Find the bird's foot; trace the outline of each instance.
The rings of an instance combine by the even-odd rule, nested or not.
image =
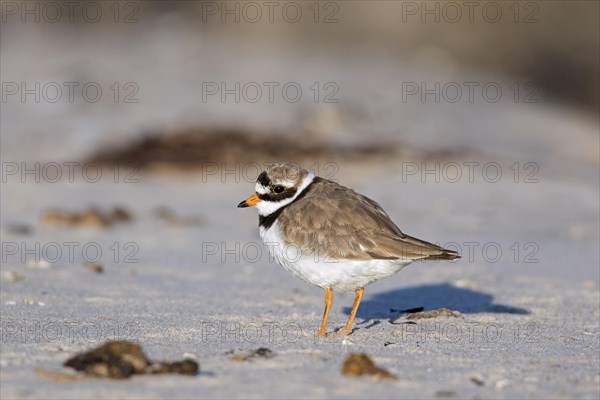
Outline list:
[[[347,330],[346,328],[339,328],[335,333],[336,336],[340,337],[344,337],[348,336],[352,333],[352,329]]]

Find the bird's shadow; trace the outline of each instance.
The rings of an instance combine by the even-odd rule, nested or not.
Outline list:
[[[425,285],[391,290],[377,294],[361,303],[356,315],[363,320],[362,325],[375,320],[383,320],[387,319],[391,322],[395,320],[401,315],[403,310],[423,307],[425,311],[446,308],[466,314],[479,313],[496,313],[525,315],[530,314],[529,310],[508,305],[494,303],[492,295],[482,292],[464,288],[460,288],[444,283],[445,284]],[[349,315],[351,307],[344,307],[344,312]]]

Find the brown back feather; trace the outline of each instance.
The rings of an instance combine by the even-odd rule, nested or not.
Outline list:
[[[289,242],[295,243],[313,254],[320,256],[338,259],[362,260],[377,259],[405,259],[409,260],[426,259],[452,259],[460,257],[457,253],[419,239],[403,234],[377,202],[335,182],[317,178],[302,198],[286,207],[279,216],[284,236]]]

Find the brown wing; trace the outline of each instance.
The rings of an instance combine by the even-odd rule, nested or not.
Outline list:
[[[381,259],[404,259],[411,260],[437,258],[450,259],[457,258],[458,254],[435,245],[403,234],[378,203],[350,189],[328,180],[317,179],[306,194],[286,208],[279,216],[284,230],[284,237],[319,256],[358,260]]]

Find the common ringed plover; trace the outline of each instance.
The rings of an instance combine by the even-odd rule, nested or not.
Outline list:
[[[238,204],[238,207],[257,207],[259,215],[259,229],[261,238],[280,265],[297,277],[325,290],[325,308],[318,336],[324,336],[329,312],[333,298],[332,291],[355,292],[355,300],[347,323],[340,333],[349,334],[366,285],[386,277],[394,275],[414,260],[451,260],[460,258],[459,253],[407,235],[401,231],[377,202],[333,181],[321,178],[295,164],[285,163],[274,163],[258,176],[254,194]]]

